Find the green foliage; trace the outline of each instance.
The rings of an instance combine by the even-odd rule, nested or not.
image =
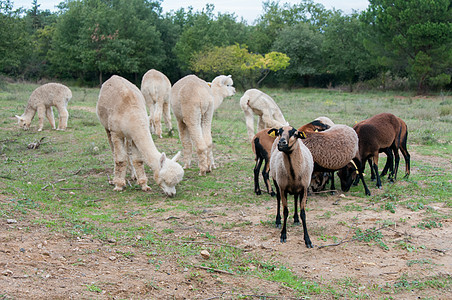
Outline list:
[[[206,77],[212,78],[217,74],[231,74],[237,83],[245,87],[254,86],[259,78],[271,71],[275,72],[288,66],[290,59],[285,54],[277,52],[271,52],[264,55],[249,53],[247,47],[236,44],[231,46],[223,47],[215,47],[211,50],[196,53],[192,58],[190,62],[190,68],[195,72],[201,72]]]

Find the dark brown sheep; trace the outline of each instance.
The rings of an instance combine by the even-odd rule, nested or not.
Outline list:
[[[377,181],[377,187],[381,189],[381,179],[378,170],[378,163],[379,153],[383,152],[387,153],[390,162],[386,164],[385,169],[390,171],[390,180],[395,180],[400,158],[398,151],[400,149],[405,159],[406,165],[406,178],[410,174],[410,156],[406,148],[408,134],[407,127],[404,121],[392,114],[388,113],[382,113],[358,123],[353,127],[359,138],[359,150],[356,159],[359,163],[360,167],[360,172],[364,171],[365,162],[371,160],[371,167],[375,173]],[[339,173],[341,180],[347,181],[347,185],[351,185],[356,176],[354,170],[356,167],[350,164],[347,169]],[[392,154],[394,155],[395,162],[395,166],[391,171],[392,160]],[[365,185],[363,178],[361,178],[364,185]]]

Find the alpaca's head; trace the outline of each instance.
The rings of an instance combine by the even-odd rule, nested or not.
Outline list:
[[[171,197],[175,196],[176,192],[176,185],[182,180],[184,173],[182,166],[176,160],[181,156],[179,151],[172,159],[168,159],[164,153],[162,153],[159,163],[159,170],[156,170],[154,174],[154,178],[156,182],[163,190],[166,195]]]
[[[25,130],[29,130],[31,122],[31,120],[22,116],[15,115],[17,116],[15,116],[18,120],[18,125],[19,127],[24,129]]]
[[[221,93],[223,97],[228,97],[233,96],[236,92],[234,87],[233,86],[233,82],[231,74],[227,76],[223,75],[219,75],[221,76],[217,76],[213,81],[212,80],[211,87],[218,87],[221,89]]]

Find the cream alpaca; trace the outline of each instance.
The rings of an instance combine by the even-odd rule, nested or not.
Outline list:
[[[126,183],[125,178],[128,164],[130,159],[135,170],[138,183],[144,191],[151,189],[147,184],[147,178],[144,169],[143,162],[150,166],[154,173],[154,178],[156,182],[163,190],[166,195],[173,196],[177,193],[175,186],[182,180],[184,172],[182,168],[176,161],[180,154],[176,154],[171,160],[166,157],[165,153],[160,153],[155,146],[149,130],[149,120],[146,110],[145,101],[139,89],[124,78],[114,75],[102,85],[97,105],[97,114],[100,121],[105,128],[107,135],[113,154],[115,163],[113,184],[115,184],[114,190],[119,191],[123,189]]]
[[[270,96],[256,89],[248,89],[240,99],[240,105],[243,111],[244,111],[249,141],[251,142],[254,136],[254,114],[258,115],[258,132],[269,127],[279,128],[283,126],[287,126],[288,124],[278,106]]]
[[[141,85],[141,91],[146,101],[146,104],[149,110],[151,131],[156,134],[162,139],[162,127],[161,123],[162,113],[167,129],[171,132],[172,130],[170,104],[171,82],[164,74],[154,69],[150,69],[143,77]]]
[[[44,116],[46,116],[54,130],[56,128],[52,106],[56,106],[59,116],[58,130],[65,130],[67,127],[67,123],[69,115],[67,109],[67,105],[72,96],[71,90],[64,85],[57,83],[48,83],[36,88],[32,93],[28,101],[28,103],[24,113],[21,116],[15,115],[18,120],[18,125],[25,130],[29,130],[32,121],[37,111],[39,122],[38,131],[42,131],[44,123]]]
[[[220,75],[213,80],[209,87],[208,83],[194,75],[189,75],[176,82],[172,88],[171,95],[171,104],[173,112],[177,120],[180,138],[183,148],[184,169],[190,167],[192,152],[192,144],[195,146],[199,162],[200,175],[204,175],[212,170],[215,166],[212,148],[211,126],[214,110],[218,108],[226,97],[233,96],[235,93],[231,76]]]

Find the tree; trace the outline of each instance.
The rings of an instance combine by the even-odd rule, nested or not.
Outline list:
[[[278,51],[286,54],[290,59],[290,66],[279,74],[291,86],[300,79],[303,78],[306,86],[309,86],[309,81],[310,77],[321,74],[321,64],[323,60],[321,53],[322,37],[321,33],[313,29],[312,26],[306,23],[300,23],[287,27],[280,32],[272,46],[272,50]]]
[[[275,72],[286,68],[289,64],[290,58],[285,54],[278,52],[271,52],[264,55],[249,53],[246,46],[235,45],[224,47],[215,47],[210,50],[197,52],[192,58],[190,62],[190,68],[195,72],[201,72],[204,76],[212,78],[220,74],[231,74],[236,81],[240,85],[245,88],[256,86],[260,84],[271,71]]]
[[[423,92],[428,84],[437,83],[450,83],[450,67],[452,63],[452,6],[450,0],[369,0],[370,4],[367,10],[363,15],[363,20],[369,25],[370,31],[368,38],[367,47],[373,51],[373,55],[380,57],[380,61],[384,62],[395,72],[405,72],[417,85],[418,92]]]
[[[357,14],[347,15],[342,15],[341,11],[337,11],[328,19],[328,25],[324,30],[324,39],[322,47],[322,57],[324,61],[325,72],[330,73],[335,76],[336,80],[348,83],[351,91],[353,82],[359,79],[363,79],[372,69],[372,65],[370,61],[370,56],[363,43],[363,34],[362,25]]]

